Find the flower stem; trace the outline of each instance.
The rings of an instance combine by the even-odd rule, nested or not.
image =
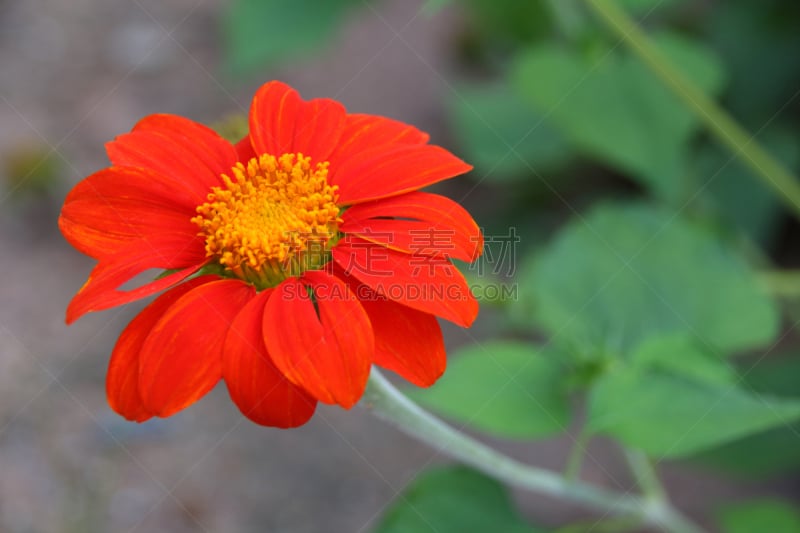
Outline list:
[[[666,501],[666,494],[650,461],[642,452],[626,448],[625,453],[628,464],[636,479],[638,485],[645,497],[658,502]]]
[[[582,428],[574,442],[565,466],[564,475],[567,480],[572,481],[579,479],[590,435],[586,429]]]
[[[786,271],[767,271],[759,273],[759,280],[766,291],[773,295],[789,299],[795,299],[800,298],[800,271],[794,270],[788,270]]]
[[[727,145],[734,155],[753,170],[767,186],[773,189],[785,203],[789,207],[800,217],[800,182],[778,161],[769,154],[751,135],[679,70],[652,44],[645,34],[614,0],[586,0],[587,4],[603,19],[606,24],[650,69],[673,93],[683,101],[717,138],[722,144]]]
[[[645,523],[675,533],[701,533],[701,529],[690,522],[663,500],[657,501],[615,492],[578,481],[570,481],[557,473],[524,464],[497,451],[448,425],[421,408],[396,389],[377,369],[373,367],[364,398],[366,406],[380,417],[388,421],[409,435],[430,445],[436,450],[459,460],[496,479],[517,487],[572,501],[605,512],[638,517]]]

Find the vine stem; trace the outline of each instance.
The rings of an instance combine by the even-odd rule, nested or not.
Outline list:
[[[703,533],[701,529],[684,517],[664,499],[645,498],[619,493],[578,481],[571,481],[554,472],[524,464],[497,451],[450,426],[418,406],[393,386],[377,369],[373,366],[364,398],[364,405],[378,416],[391,423],[403,432],[464,463],[496,479],[517,487],[572,501],[603,512],[637,517],[644,523],[674,533]]]
[[[619,5],[614,0],[586,0],[587,4],[595,11],[606,24],[645,64],[706,126],[722,144],[726,145],[738,159],[751,168],[767,186],[773,189],[784,202],[790,208],[800,217],[800,183],[787,168],[767,152],[751,135],[679,70],[653,45],[646,35]]]
[[[574,481],[580,477],[580,473],[586,453],[586,448],[588,444],[590,435],[584,426],[581,430],[574,442],[566,463],[564,474],[565,478],[570,481]]]
[[[624,452],[629,465],[644,496],[655,501],[662,501],[666,500],[666,494],[650,461],[643,453],[637,450],[625,449]]]
[[[762,285],[770,294],[781,297],[795,299],[800,297],[800,271],[796,270],[789,270],[787,271],[770,271],[760,272],[758,275]]]

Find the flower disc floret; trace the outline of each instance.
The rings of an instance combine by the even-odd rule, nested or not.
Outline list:
[[[331,247],[335,242],[340,221],[337,188],[327,183],[328,162],[312,164],[311,159],[300,153],[289,153],[276,157],[268,153],[252,159],[246,164],[238,163],[231,169],[232,176],[222,175],[224,186],[214,187],[208,197],[208,201],[197,208],[198,215],[191,220],[201,228],[206,241],[206,254],[229,272],[262,288],[274,286],[290,276],[298,275],[306,270],[319,268],[329,260]]]

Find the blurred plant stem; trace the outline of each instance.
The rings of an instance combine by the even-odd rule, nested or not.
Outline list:
[[[771,294],[781,297],[791,299],[796,299],[800,298],[800,270],[787,270],[785,271],[765,271],[759,273],[759,279],[766,290]]]
[[[774,158],[741,126],[727,113],[675,67],[670,62],[652,43],[646,35],[614,0],[586,0],[587,4],[594,10],[607,25],[661,80],[671,91],[685,103],[716,137],[720,142],[728,147],[736,157],[749,167],[794,211],[796,216],[800,219],[800,183],[785,166]]]
[[[640,497],[608,490],[579,481],[571,481],[558,473],[524,464],[499,452],[446,424],[411,401],[391,384],[377,369],[373,366],[364,398],[364,404],[378,416],[388,421],[409,435],[431,446],[438,451],[459,460],[496,479],[517,487],[572,501],[604,512],[638,518],[642,523],[673,533],[699,533],[703,531],[670,505],[665,498],[656,499],[651,495]]]
[[[579,434],[574,441],[565,465],[564,475],[567,480],[572,481],[579,479],[581,470],[586,453],[586,450],[590,436],[585,427],[582,427]]]
[[[653,501],[660,502],[666,501],[666,494],[654,468],[650,461],[645,454],[637,450],[625,449],[625,454],[628,464],[636,479],[637,484],[642,491],[645,497]]]

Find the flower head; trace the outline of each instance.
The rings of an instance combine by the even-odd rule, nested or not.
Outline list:
[[[436,316],[468,328],[476,316],[478,305],[450,258],[472,261],[482,252],[481,232],[467,212],[452,200],[417,189],[468,171],[471,167],[440,147],[428,144],[428,135],[408,125],[379,116],[346,113],[342,105],[330,99],[302,100],[294,89],[280,82],[268,82],[257,91],[249,113],[249,134],[234,146],[198,122],[171,115],[150,115],[106,146],[113,165],[85,178],[67,195],[58,224],[64,236],[77,249],[97,260],[97,265],[67,308],[68,324],[88,312],[102,310],[161,292],[123,331],[113,351],[106,380],[110,406],[129,420],[143,421],[153,416],[168,416],[199,400],[223,378],[234,402],[247,417],[260,424],[281,427],[300,426],[312,416],[318,401],[350,408],[362,396],[372,363],[389,368],[418,386],[432,385],[445,369],[445,352]],[[119,287],[150,269],[167,270],[163,275],[130,290]]]

